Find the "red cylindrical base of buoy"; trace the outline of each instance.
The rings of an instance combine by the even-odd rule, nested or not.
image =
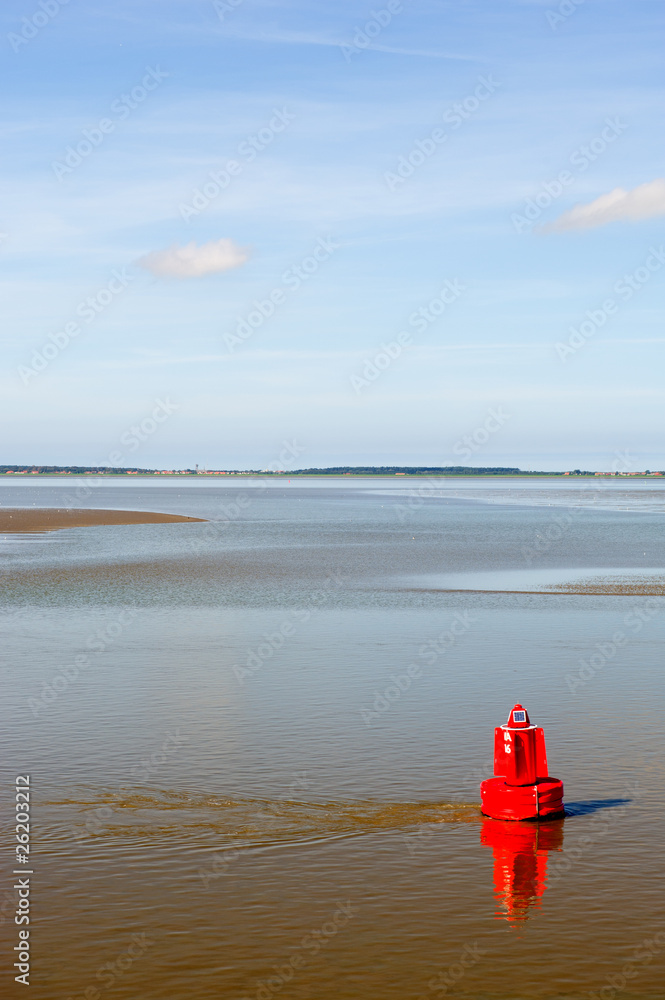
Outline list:
[[[508,785],[503,777],[491,777],[480,784],[482,814],[492,818],[504,820],[552,819],[564,816],[563,799],[563,782],[550,777],[540,778],[534,785],[518,786]]]

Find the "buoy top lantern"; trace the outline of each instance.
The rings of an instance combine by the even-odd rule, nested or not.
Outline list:
[[[497,819],[512,820],[555,818],[563,815],[563,783],[557,779],[549,778],[544,733],[542,728],[532,725],[527,710],[520,704],[516,704],[511,711],[507,723],[495,729],[494,756],[494,777],[482,782],[480,788],[483,814]]]
[[[528,713],[521,704],[516,704],[509,715],[507,726],[514,728],[524,728],[530,726],[530,722]]]

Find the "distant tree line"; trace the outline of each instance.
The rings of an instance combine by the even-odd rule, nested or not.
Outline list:
[[[461,466],[441,467],[348,467],[337,467],[301,469],[287,472],[282,470],[223,470],[225,474],[276,475],[302,476],[307,475],[438,475],[443,474],[480,475],[549,475],[561,473],[523,473],[519,468],[499,467],[465,467]],[[40,465],[32,466],[10,465],[0,465],[0,474],[12,473],[25,474],[90,474],[105,475],[132,474],[151,475],[162,474],[162,470],[139,468],[125,468]],[[182,470],[168,470],[176,474],[213,474],[222,470],[208,470],[186,469]]]
[[[519,468],[499,467],[467,467],[461,466],[439,467],[429,467],[418,466],[414,467],[344,467],[314,468],[298,470],[289,473],[289,475],[342,475],[346,474],[361,475],[393,475],[397,474],[414,475],[467,474],[472,475],[503,475],[507,474],[516,475],[523,474]]]
[[[397,474],[412,475],[464,474],[473,475],[507,475],[535,474],[550,475],[554,473],[523,473],[519,468],[503,467],[467,467],[463,466],[435,467],[420,466],[410,467],[397,466],[393,467],[344,467],[315,468],[303,469],[286,472],[281,470],[224,470],[227,474],[282,475],[296,476],[301,475],[393,475]],[[138,468],[123,468],[76,466],[34,465],[30,466],[12,465],[0,465],[0,474],[12,473],[35,474],[135,474],[150,475],[161,474],[161,470]],[[182,474],[208,474],[222,470],[183,469],[170,472]]]
[[[76,466],[36,465],[30,466],[12,465],[0,465],[0,474],[29,474],[52,475],[63,474],[82,475],[86,474],[105,475],[161,475],[165,474],[182,475],[268,475],[296,477],[301,476],[334,476],[347,475],[384,476],[395,475],[418,476],[454,475],[483,476],[586,476],[611,475],[611,473],[595,473],[591,471],[578,469],[568,472],[525,471],[515,467],[479,467],[457,466],[436,467],[424,466],[347,466],[300,469],[291,471],[281,470],[231,470],[185,469],[162,470],[139,468],[123,468]],[[665,472],[653,472],[648,471],[627,474],[637,476],[648,475],[665,475]],[[614,472],[615,476],[626,475]]]

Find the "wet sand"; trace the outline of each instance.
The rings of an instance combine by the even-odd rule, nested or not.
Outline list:
[[[51,531],[66,528],[108,525],[118,525],[184,522],[201,522],[206,519],[179,515],[141,511],[93,509],[47,508],[0,508],[0,533],[30,533]]]
[[[544,586],[543,591],[571,594],[586,594],[624,596],[665,596],[665,578],[661,576],[619,579],[613,578],[600,578],[589,580],[580,580],[573,582]]]

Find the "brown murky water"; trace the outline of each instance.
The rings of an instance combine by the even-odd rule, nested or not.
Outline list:
[[[662,491],[605,493],[601,510],[547,490],[464,491],[457,485],[413,505],[377,484],[275,490],[242,484],[248,501],[233,515],[234,490],[186,488],[99,488],[95,504],[221,518],[214,527],[193,523],[94,527],[8,540],[2,558],[3,721],[0,748],[5,855],[0,911],[5,996],[20,995],[8,958],[18,939],[10,815],[16,774],[31,774],[31,992],[37,998],[182,1000],[302,998],[472,998],[494,1000],[664,997],[665,979],[663,689],[662,670],[665,546]],[[500,823],[480,816],[478,783],[491,772],[492,733],[518,699],[545,728],[551,772],[565,782],[568,817],[552,823]],[[25,494],[45,507],[63,504],[57,488],[32,487]],[[15,486],[2,499],[7,506],[28,503]]]

